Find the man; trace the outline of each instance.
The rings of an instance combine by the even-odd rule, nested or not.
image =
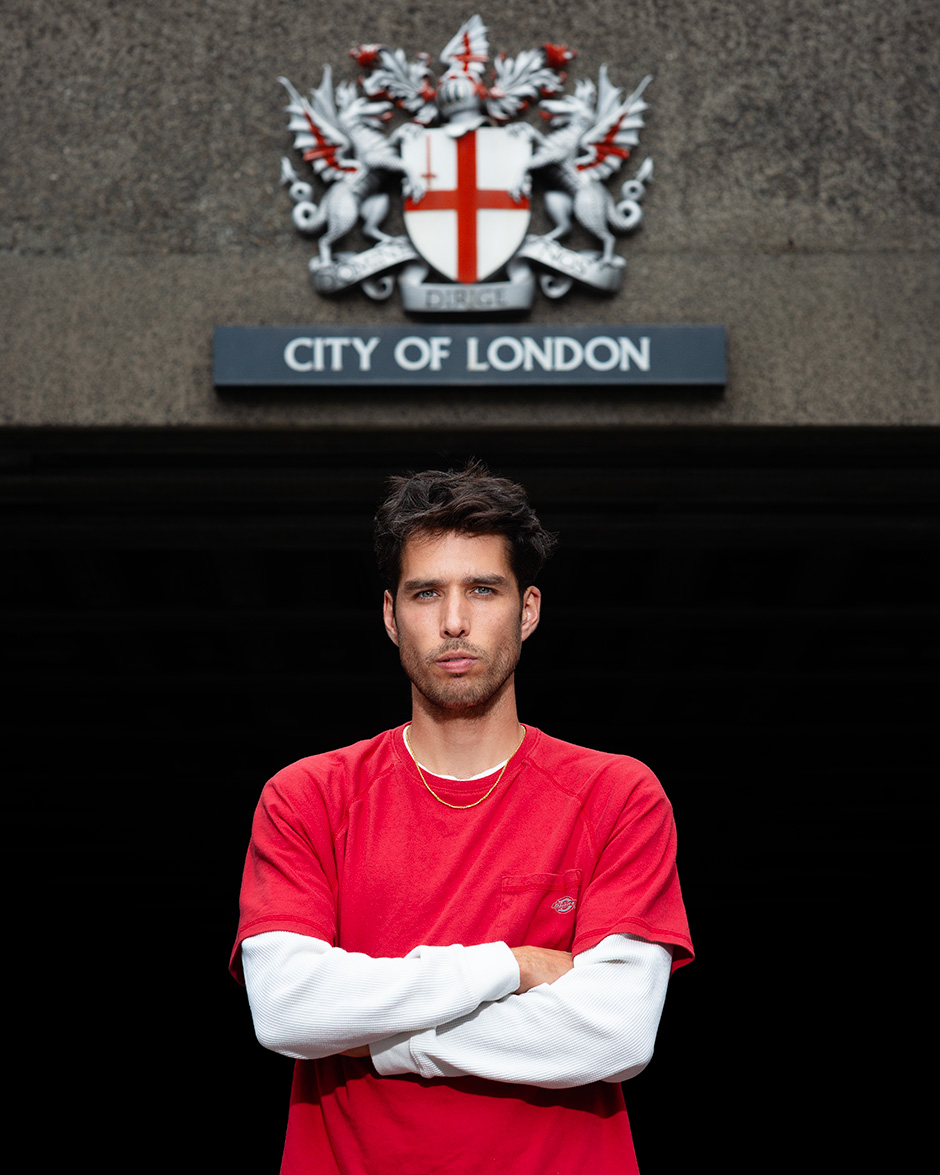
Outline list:
[[[412,685],[412,722],[354,746],[304,759],[279,773],[266,786],[257,811],[245,871],[233,971],[245,981],[260,1042],[297,1059],[282,1172],[348,1175],[508,1172],[518,1175],[635,1173],[636,1164],[620,1082],[641,1071],[650,1058],[670,970],[692,959],[692,950],[675,868],[675,836],[670,805],[654,776],[638,761],[562,743],[518,722],[513,677],[522,646],[538,626],[541,596],[533,581],[554,545],[518,487],[472,462],[462,473],[431,471],[396,480],[376,519],[376,551],[387,581],[383,620]],[[559,670],[558,688],[576,689]]]

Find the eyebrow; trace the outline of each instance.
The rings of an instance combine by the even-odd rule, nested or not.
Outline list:
[[[497,574],[483,574],[467,576],[460,581],[463,586],[491,586],[495,587],[504,586],[510,582],[507,577]],[[439,578],[426,578],[405,580],[401,585],[401,590],[410,591],[442,587],[447,581]]]

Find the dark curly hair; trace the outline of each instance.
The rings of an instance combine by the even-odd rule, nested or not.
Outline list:
[[[508,543],[510,565],[521,593],[531,585],[557,544],[557,536],[545,530],[529,503],[523,488],[510,480],[493,476],[484,464],[472,459],[463,470],[432,470],[389,478],[389,493],[375,514],[374,545],[380,572],[392,594],[396,594],[401,572],[401,554],[406,541],[418,533],[436,535],[450,532],[504,536]]]

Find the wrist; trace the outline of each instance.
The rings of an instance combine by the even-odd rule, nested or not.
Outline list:
[[[532,978],[526,965],[526,947],[518,947],[516,948],[510,948],[512,954],[518,971],[518,985],[514,990],[513,994],[521,994],[528,989],[532,985],[531,978]]]

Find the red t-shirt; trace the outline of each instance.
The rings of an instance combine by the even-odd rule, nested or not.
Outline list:
[[[398,729],[347,748],[302,760],[279,773],[266,786],[256,813],[243,881],[240,924],[231,967],[240,978],[239,944],[248,937],[276,929],[305,934],[375,957],[403,957],[416,946],[501,941],[583,952],[613,933],[630,933],[674,947],[674,968],[692,959],[692,948],[675,865],[675,834],[671,807],[655,776],[637,760],[572,746],[530,728],[494,793],[476,807],[458,811],[438,803],[423,786]],[[335,1056],[296,1064],[282,1172],[288,1175],[418,1175],[513,1171],[514,1175],[568,1175],[590,1169],[593,1175],[626,1175],[637,1170],[621,1086],[602,1082],[571,1089],[547,1089],[474,1078],[379,1077],[369,1061]],[[454,804],[469,803],[490,785],[433,781],[434,791]]]

